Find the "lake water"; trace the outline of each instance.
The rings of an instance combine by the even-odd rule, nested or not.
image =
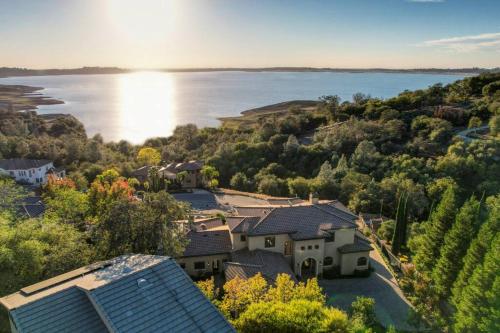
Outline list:
[[[116,141],[124,139],[134,143],[142,143],[146,138],[170,135],[177,125],[193,123],[201,127],[219,125],[217,117],[234,116],[245,110],[270,104],[297,99],[306,99],[315,100],[324,95],[339,95],[343,100],[351,100],[353,93],[360,92],[376,97],[386,98],[394,96],[406,89],[413,90],[427,87],[439,82],[446,84],[462,78],[457,75],[417,74],[302,72],[236,72],[225,72],[166,73],[162,72],[140,72],[111,75],[79,75],[0,78],[0,84],[19,84],[44,87],[43,94],[62,100],[66,103],[58,105],[39,106],[39,113],[68,113],[73,115],[84,124],[89,136],[99,133],[108,141]]]

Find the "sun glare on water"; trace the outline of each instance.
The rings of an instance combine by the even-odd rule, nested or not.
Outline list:
[[[175,82],[170,74],[166,73],[152,72],[138,72],[118,76],[118,90],[119,106],[117,111],[118,127],[119,137],[127,137],[131,142],[138,143],[142,142],[144,137],[149,137],[166,136],[172,133],[176,123]]]

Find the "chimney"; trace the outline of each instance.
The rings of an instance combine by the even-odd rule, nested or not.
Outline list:
[[[309,200],[310,204],[318,204],[319,202],[318,194],[317,193],[313,193],[311,192],[309,196]]]

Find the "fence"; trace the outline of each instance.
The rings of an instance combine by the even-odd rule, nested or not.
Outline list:
[[[380,239],[377,235],[373,234],[372,235],[372,236],[378,246],[381,248],[383,255],[385,255],[392,267],[396,269],[400,272],[402,272],[402,264],[398,257],[390,251],[389,246],[386,245],[386,241]]]

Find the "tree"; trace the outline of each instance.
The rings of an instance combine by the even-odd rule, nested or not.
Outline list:
[[[473,128],[480,127],[482,125],[482,121],[481,118],[477,117],[478,116],[474,116],[469,119],[468,128]]]
[[[222,312],[226,314],[226,316],[236,318],[241,314],[245,312],[252,303],[257,303],[264,300],[267,290],[267,283],[260,273],[246,280],[241,278],[237,277],[225,283],[223,288],[224,292],[224,296],[221,302],[220,308]]]
[[[16,214],[20,204],[22,200],[27,194],[25,190],[20,186],[19,186],[12,180],[8,178],[4,178],[0,176],[0,211],[12,214]]]
[[[459,273],[457,278],[453,285],[451,303],[456,306],[461,302],[463,292],[467,286],[475,268],[484,260],[484,256],[488,249],[494,236],[500,231],[500,196],[487,198],[488,216],[485,223],[481,227],[477,235],[471,243],[463,260],[463,266]]]
[[[230,181],[230,184],[231,188],[242,191],[247,191],[251,190],[251,183],[250,181],[245,174],[241,172],[237,172],[237,173],[233,175]]]
[[[385,220],[381,225],[377,232],[378,237],[382,239],[387,241],[391,241],[394,234],[395,226],[396,224],[394,220]]]
[[[358,172],[375,175],[378,174],[378,167],[383,159],[382,155],[378,152],[374,144],[370,141],[365,140],[360,142],[356,149],[351,157],[351,166]]]
[[[406,192],[403,192],[399,197],[397,213],[396,214],[396,224],[393,236],[391,245],[392,250],[395,254],[399,254],[402,247],[406,246],[407,224],[407,204],[408,196]]]
[[[208,165],[204,165],[202,169],[201,170],[201,174],[203,178],[204,184],[209,188],[213,188],[217,187],[219,183],[218,181],[219,173],[215,168],[215,167]]]
[[[458,274],[462,268],[463,264],[462,260],[466,253],[470,243],[475,236],[479,227],[480,219],[480,202],[472,197],[462,206],[456,217],[455,222],[451,228],[446,234],[444,238],[444,242],[440,250],[440,256],[433,270],[432,275],[436,292],[444,299],[448,298],[453,283],[456,279]]]
[[[86,218],[89,212],[90,208],[87,194],[78,191],[70,188],[61,188],[52,190],[51,195],[46,197],[45,201],[46,209],[46,214],[58,220],[63,223],[75,226],[78,230],[83,231],[86,229]]]
[[[494,136],[498,136],[500,133],[500,115],[496,115],[492,117],[491,118],[489,122],[490,134],[490,135]]]
[[[294,300],[288,303],[278,302],[261,302],[250,305],[248,309],[235,322],[235,326],[239,332],[247,333],[268,332],[285,332],[308,333],[324,332],[339,333],[348,332],[349,326],[349,321],[347,315],[343,312],[337,309],[326,307],[321,303],[307,300]]]
[[[356,320],[361,322],[364,326],[368,326],[368,327],[372,326],[376,323],[375,306],[375,300],[371,298],[363,297],[358,296],[354,302],[351,305],[349,312],[352,320]]]
[[[140,149],[137,155],[137,162],[142,165],[157,165],[160,163],[161,159],[161,155],[159,151],[153,148],[147,147]]]
[[[288,138],[288,139],[284,146],[284,150],[285,154],[292,155],[298,151],[300,145],[297,139],[294,135],[290,135]]]
[[[338,192],[338,185],[335,178],[335,174],[329,162],[325,161],[321,166],[320,170],[319,170],[318,174],[314,180],[313,187],[316,192],[320,195],[320,197],[330,198],[332,199],[336,197]]]
[[[293,178],[288,179],[288,185],[289,191],[292,196],[296,196],[301,198],[306,199],[311,192],[312,190],[311,181],[303,177],[298,177],[291,179]]]
[[[457,208],[457,198],[454,187],[450,186],[445,192],[441,200],[436,209],[431,215],[429,220],[426,224],[426,228],[421,245],[414,257],[414,261],[417,269],[422,273],[430,273],[435,265],[435,260],[439,255],[441,245],[446,233],[452,225],[454,221]]]
[[[500,275],[500,256],[497,255],[500,253],[500,234],[496,234],[487,252],[483,263],[478,265],[474,271],[469,283],[464,289],[461,300],[457,305],[457,310],[454,317],[455,321],[454,328],[456,332],[489,332],[498,331],[498,305],[500,301],[500,295],[498,292],[498,283]],[[496,295],[493,291],[497,291]]]

